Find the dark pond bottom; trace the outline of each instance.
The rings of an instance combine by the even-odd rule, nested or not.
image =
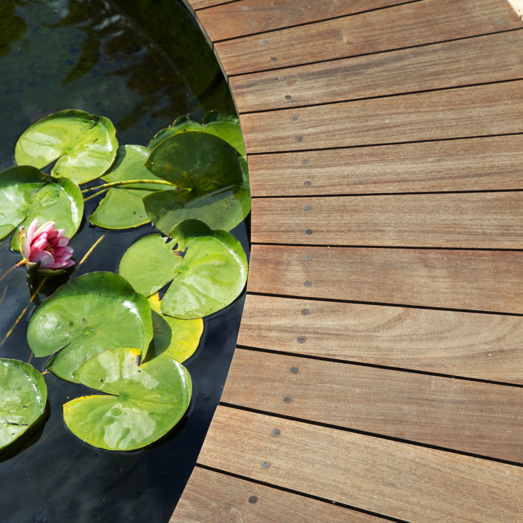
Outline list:
[[[14,145],[19,135],[33,122],[43,116],[70,107],[109,117],[116,124],[119,143],[147,145],[154,133],[184,113],[198,120],[210,109],[234,112],[228,89],[211,52],[195,24],[179,1],[169,0],[0,0],[0,105],[2,117],[0,128],[0,169],[13,165]],[[60,380],[51,373],[44,376],[50,394],[44,421],[0,455],[0,519],[1,523],[64,522],[114,522],[167,523],[190,475],[222,391],[235,346],[244,300],[243,296],[223,311],[204,319],[204,333],[198,351],[184,364],[192,376],[194,390],[190,410],[180,423],[162,439],[146,449],[126,453],[101,451],[80,441],[66,428],[61,407],[70,399],[93,393],[89,388]],[[34,358],[26,341],[27,324],[35,305],[31,304],[22,319],[16,323],[31,299],[24,269],[18,269],[0,284],[0,342],[16,326],[0,349],[0,356],[28,361],[42,372],[49,358]],[[142,235],[157,231],[150,225],[128,231],[108,231],[93,227],[86,221],[71,243],[78,263],[98,239],[104,238],[72,277],[95,271],[115,271],[123,252]],[[8,250],[8,240],[0,243],[0,276],[21,258]],[[248,254],[248,237],[245,222],[232,231]],[[65,279],[52,280],[36,300],[42,301]],[[90,216],[99,200],[87,201],[85,215]]]

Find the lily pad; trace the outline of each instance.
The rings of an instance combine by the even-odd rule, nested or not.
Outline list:
[[[132,346],[140,350],[143,358],[145,358],[153,333],[150,307],[145,297],[135,292],[131,285],[122,277],[109,272],[94,272],[75,278],[61,287],[34,312],[29,325],[27,337],[29,345],[37,357],[47,356],[59,351],[48,365],[49,370],[62,379],[75,382],[73,373],[94,355],[109,349],[125,346]]]
[[[248,267],[246,256],[241,245],[230,233],[219,230],[212,231],[205,223],[198,220],[186,220],[171,230],[172,241],[155,234],[142,238],[132,245],[123,256],[119,266],[119,273],[131,283],[136,291],[149,297],[172,280],[171,284],[162,299],[161,313],[180,319],[193,319],[207,316],[222,309],[234,301],[241,293],[246,283]]]
[[[152,311],[152,317],[154,333],[154,338],[148,353],[148,359],[151,359],[161,354],[181,363],[191,357],[197,350],[203,331],[204,326],[201,318],[189,320],[183,320],[164,315],[161,311],[161,302],[158,292],[148,298]]]
[[[18,165],[30,165],[41,169],[58,159],[51,172],[53,176],[67,177],[80,184],[96,179],[106,172],[111,166],[116,156],[118,145],[115,135],[115,129],[112,123],[108,118],[96,116],[80,110],[65,110],[50,115],[38,121],[29,127],[21,136],[17,142],[15,149],[15,157]]]
[[[43,376],[29,364],[16,360],[0,358],[0,450],[8,446],[38,422],[44,414],[47,397],[47,389]]]
[[[174,191],[153,193],[144,198],[144,204],[148,215],[157,228],[166,234],[177,224],[188,219],[198,219],[204,221],[211,228],[229,231],[243,221],[250,211],[251,205],[249,184],[245,181],[245,161],[234,148],[218,137],[199,132],[188,132],[183,134],[177,134],[163,141],[154,149],[146,163],[146,167],[157,176],[170,182],[180,188]]]
[[[94,224],[104,228],[113,229],[126,229],[150,223],[150,219],[145,210],[142,198],[154,192],[169,190],[169,186],[153,184],[132,184],[119,187],[111,188],[89,219]],[[101,178],[107,183],[131,180],[160,180],[149,171],[144,165],[152,151],[145,147],[137,145],[125,145],[119,147],[115,162],[107,174]]]
[[[81,397],[64,404],[64,416],[66,424],[75,435],[89,444],[102,449],[128,451],[144,447],[159,439],[175,426],[184,415],[190,403],[192,392],[192,383],[188,371],[176,361],[163,355],[158,356],[148,363],[139,364],[141,355],[139,350],[132,348],[119,348],[100,353],[89,360],[74,374],[77,381],[106,394]]]
[[[203,124],[192,120],[187,116],[180,116],[170,127],[160,130],[154,137],[149,144],[149,148],[153,149],[164,140],[179,133],[191,131],[202,132],[216,136],[224,140],[232,146],[245,158],[246,154],[240,123],[238,119],[226,113],[216,111],[212,111],[204,115]]]
[[[83,196],[78,186],[70,180],[65,178],[53,178],[42,173],[38,169],[29,166],[11,167],[0,173],[0,239],[4,238],[15,228],[22,225],[28,226],[36,217],[40,224],[53,220],[59,228],[65,229],[65,234],[70,238],[78,231],[83,215]],[[18,241],[16,235],[12,237],[12,247],[18,250]]]

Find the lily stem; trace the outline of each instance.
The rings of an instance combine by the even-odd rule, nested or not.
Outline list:
[[[104,190],[113,187],[136,184],[151,184],[168,185],[173,187],[177,187],[170,182],[163,180],[152,180],[142,179],[140,180],[129,180],[113,182],[90,188],[82,190],[82,193],[88,192],[99,189],[103,189]]]
[[[18,264],[13,266],[0,277],[0,282],[1,282],[13,272],[19,265]]]
[[[32,296],[29,302],[17,319],[0,344],[0,348],[2,347],[16,327],[26,313],[30,305],[34,300],[40,291],[47,280],[47,278],[43,278],[40,284]]]

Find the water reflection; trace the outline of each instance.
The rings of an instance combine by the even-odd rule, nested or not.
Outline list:
[[[181,3],[174,0],[0,0],[0,104],[3,119],[0,128],[0,169],[14,165],[14,146],[18,137],[30,124],[46,114],[69,108],[75,108],[109,117],[116,124],[120,143],[146,144],[158,130],[184,113],[198,119],[211,108],[234,113],[227,86],[203,37]],[[0,521],[8,523],[50,522],[54,523],[89,522],[119,523],[127,521],[167,523],[190,474],[222,390],[236,341],[243,304],[243,297],[226,309],[205,320],[204,334],[199,349],[186,365],[194,382],[193,399],[187,415],[175,429],[147,449],[125,453],[112,453],[89,447],[74,436],[64,424],[62,406],[69,400],[93,392],[85,387],[60,380],[50,373],[45,375],[49,396],[45,422],[31,431],[13,447],[0,454]],[[84,223],[71,243],[77,261],[82,259],[93,244],[103,236],[99,246],[73,276],[103,270],[115,272],[120,258],[128,247],[140,237],[156,230],[149,225],[127,231],[106,231]],[[35,283],[30,288],[24,270],[18,269],[0,284],[0,342],[13,326],[29,302]],[[26,341],[27,322],[36,305],[30,306],[0,351],[0,356],[29,361],[42,372],[49,358],[34,358]],[[0,275],[19,260],[20,256],[10,252],[8,239],[0,243]],[[246,225],[241,223],[233,232],[248,253]],[[45,287],[35,301],[42,300],[64,281],[65,275]],[[86,217],[94,211],[99,199],[87,201]]]

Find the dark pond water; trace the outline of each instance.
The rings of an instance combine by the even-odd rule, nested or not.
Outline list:
[[[120,144],[147,144],[154,133],[184,113],[200,120],[206,111],[216,109],[235,114],[228,88],[210,49],[186,9],[176,0],[0,0],[0,170],[14,165],[14,145],[19,135],[33,122],[46,115],[70,107],[109,117],[115,124]],[[235,346],[244,300],[243,296],[225,310],[205,319],[204,334],[197,353],[184,364],[192,376],[194,391],[188,414],[173,430],[150,448],[126,453],[102,451],[81,442],[65,426],[61,406],[69,400],[90,393],[88,388],[63,381],[50,374],[45,375],[49,396],[44,422],[0,455],[0,519],[1,523],[66,522],[119,522],[167,523],[190,475],[222,390]],[[102,270],[115,272],[121,255],[140,237],[156,230],[150,225],[128,231],[108,231],[92,227],[85,220],[79,233],[71,242],[78,262],[102,235],[103,240],[73,276]],[[31,297],[24,269],[18,269],[0,284],[0,344],[15,324]],[[59,277],[43,290],[0,348],[0,356],[28,361],[42,372],[49,358],[33,358],[26,340],[27,323],[36,305],[65,280]],[[0,275],[20,259],[4,242],[0,243]],[[245,222],[232,231],[248,253],[247,227]],[[90,216],[99,200],[87,201],[85,215]]]

